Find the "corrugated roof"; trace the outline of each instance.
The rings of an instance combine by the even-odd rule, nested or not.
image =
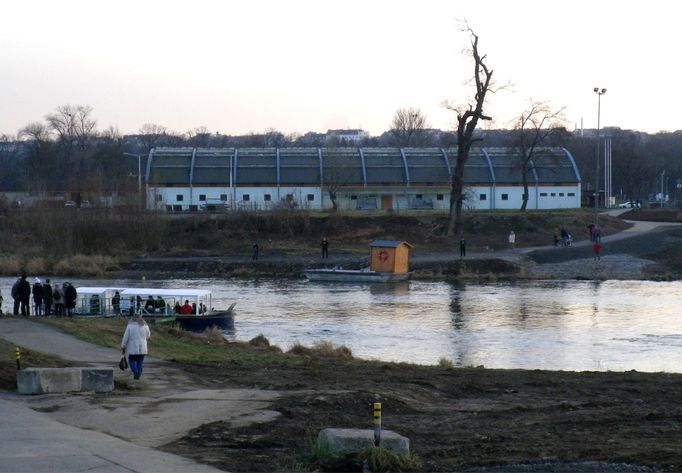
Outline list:
[[[407,245],[409,247],[413,247],[408,242],[404,241],[377,240],[373,240],[369,245],[371,247],[395,248],[403,244]]]

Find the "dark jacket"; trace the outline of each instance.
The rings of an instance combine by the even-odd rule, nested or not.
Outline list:
[[[43,289],[42,284],[41,284],[37,282],[33,285],[32,291],[33,295],[33,299],[36,304],[42,304],[43,300]]]
[[[31,287],[29,282],[23,277],[18,283],[17,292],[19,300],[27,302],[29,301],[31,293]]]
[[[43,299],[45,304],[50,306],[53,302],[53,291],[51,285],[47,283],[43,283]]]
[[[65,289],[64,294],[64,304],[67,308],[74,309],[76,304],[75,304],[77,297],[77,292],[74,286],[69,284]]]

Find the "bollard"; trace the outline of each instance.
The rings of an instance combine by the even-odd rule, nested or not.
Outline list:
[[[19,347],[15,347],[16,363],[17,369],[18,371],[21,370],[20,360],[21,356],[20,348]]]
[[[374,443],[375,447],[379,447],[381,442],[381,402],[375,402],[373,406],[374,410],[373,409],[374,427]]]

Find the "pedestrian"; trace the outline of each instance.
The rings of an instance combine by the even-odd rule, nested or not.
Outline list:
[[[55,315],[58,317],[62,317],[64,314],[64,295],[63,291],[62,286],[55,282],[53,293],[53,297],[55,308]]]
[[[590,237],[590,241],[593,242],[595,238],[595,224],[591,223],[587,225],[587,226]]]
[[[508,240],[511,250],[515,248],[515,234],[513,230],[509,233]]]
[[[120,315],[121,311],[121,297],[119,291],[115,291],[115,293],[111,300],[112,308],[113,312],[118,315]]]
[[[322,252],[322,258],[328,258],[328,242],[325,236],[323,238],[320,244]]]
[[[601,243],[599,241],[595,241],[592,247],[594,252],[595,260],[600,260],[600,253],[603,247]]]
[[[594,241],[597,242],[601,242],[601,231],[599,227],[595,227],[594,234]]]
[[[252,254],[252,260],[254,261],[258,260],[259,252],[259,247],[257,242],[254,242],[252,246],[253,251]]]
[[[149,327],[140,314],[135,314],[129,322],[124,333],[121,345],[123,356],[127,353],[130,368],[133,373],[135,379],[140,379],[143,369],[144,358],[148,351],[147,342],[151,335]]]
[[[69,282],[65,282],[63,287],[64,293],[64,306],[66,310],[66,315],[72,318],[74,310],[76,306],[77,292],[76,288]]]
[[[26,279],[26,274],[22,273],[17,289],[18,294],[20,303],[20,310],[22,316],[30,316],[30,303],[31,287],[30,283]]]
[[[466,256],[466,242],[464,238],[462,237],[461,236],[459,244],[460,250],[460,257],[462,258]]]
[[[16,315],[15,316],[19,314],[20,300],[18,290],[19,285],[21,278],[17,278],[11,289],[11,295],[13,299],[13,315]]]
[[[42,284],[40,279],[36,277],[34,280],[34,284],[32,288],[34,307],[34,312],[36,316],[43,316],[43,289]]]
[[[556,234],[553,236],[554,246],[557,247],[559,246],[559,238]]]
[[[44,315],[47,316],[51,315],[53,300],[53,290],[50,283],[50,279],[46,279],[45,283],[44,283],[42,288],[44,311]]]

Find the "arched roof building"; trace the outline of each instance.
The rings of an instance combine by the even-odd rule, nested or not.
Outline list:
[[[169,210],[196,210],[213,205],[229,207],[267,208],[284,202],[312,208],[327,208],[332,206],[331,193],[342,208],[445,208],[449,206],[450,179],[456,164],[456,150],[435,148],[154,148],[147,159],[146,180],[150,207],[161,206]],[[468,189],[467,206],[471,208],[519,208],[523,191],[519,154],[513,148],[473,148],[464,171],[465,185]],[[580,175],[572,155],[565,148],[542,148],[537,150],[530,164],[529,181],[529,208],[572,208],[580,206]],[[565,199],[540,199],[560,194]]]

